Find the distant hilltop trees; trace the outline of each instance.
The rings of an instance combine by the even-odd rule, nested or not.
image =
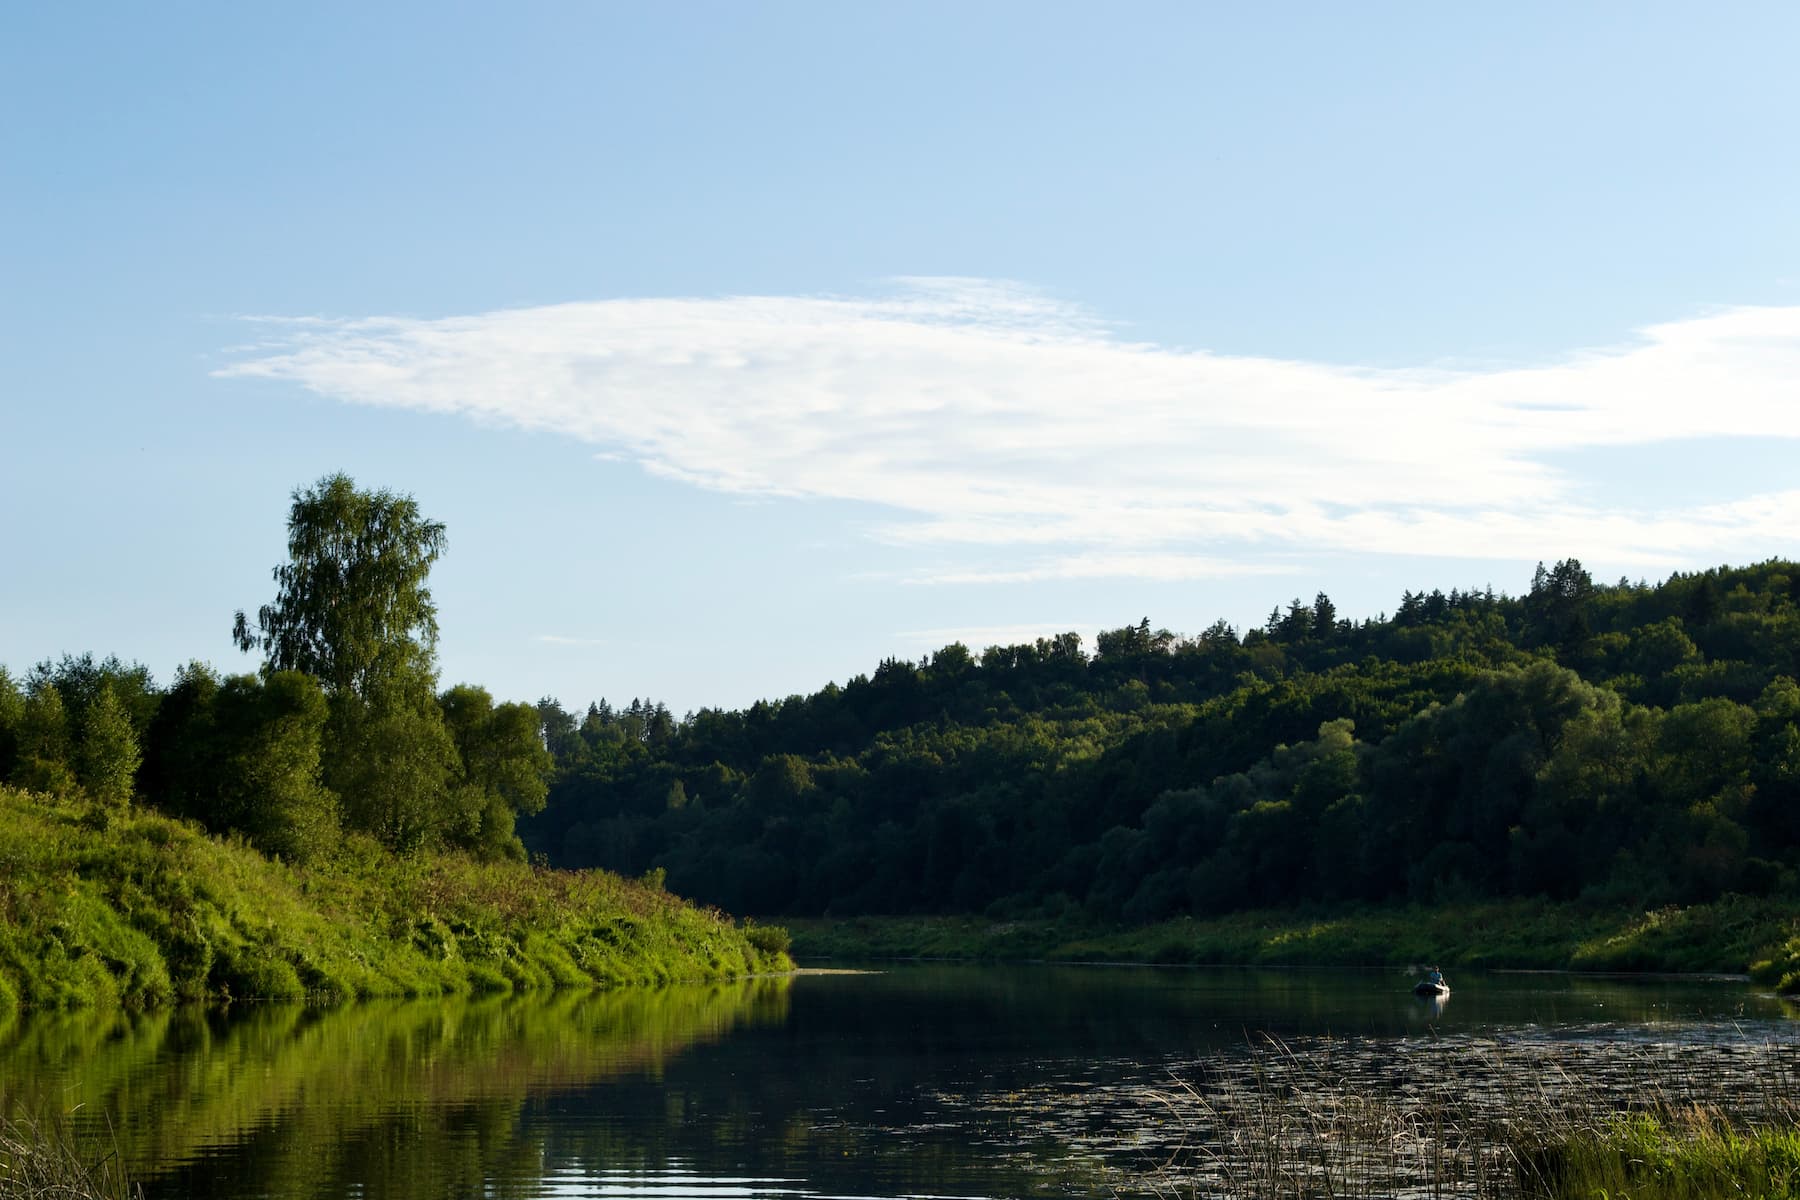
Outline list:
[[[1273,904],[1540,896],[1651,904],[1800,891],[1800,567],[1782,560],[1673,576],[1659,584],[1597,584],[1574,558],[1540,567],[1522,597],[1482,590],[1406,591],[1392,616],[1346,620],[1325,593],[1275,606],[1262,626],[1240,632],[1221,620],[1188,637],[1143,620],[1097,634],[1091,656],[1076,632],[980,650],[953,643],[916,662],[890,658],[838,688],[677,718],[661,703],[498,703],[478,685],[439,686],[429,568],[445,548],[445,531],[404,498],[333,475],[295,493],[274,600],[233,623],[236,644],[264,656],[257,673],[228,675],[194,662],[160,688],[142,666],[72,654],[14,677],[0,669],[0,780],[39,794],[87,799],[96,815],[141,803],[242,836],[267,853],[305,863],[360,833],[401,854],[432,846],[486,858],[524,858],[528,847],[558,866],[604,866],[732,910],[759,914],[972,913],[1142,921]]]
[[[1782,561],[1673,576],[1660,584],[1596,584],[1576,559],[1540,566],[1525,596],[1459,589],[1404,592],[1392,617],[1347,621],[1325,593],[1274,608],[1263,626],[1240,633],[1222,621],[1189,638],[1142,622],[1099,633],[1090,657],[1076,633],[980,651],[953,644],[917,662],[890,659],[842,686],[736,711],[703,710],[678,721],[645,700],[622,713],[600,703],[578,718],[551,701],[539,706],[557,772],[544,811],[525,822],[525,840],[559,863],[666,872],[670,888],[739,911],[788,914],[923,913],[1062,914],[1140,921],[1275,903],[1460,899],[1521,894],[1655,903],[1795,890],[1800,857],[1800,566]]]

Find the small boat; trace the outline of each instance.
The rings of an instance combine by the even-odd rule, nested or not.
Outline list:
[[[1412,990],[1416,996],[1427,997],[1445,997],[1449,995],[1450,989],[1447,983],[1425,980],[1416,984]]]

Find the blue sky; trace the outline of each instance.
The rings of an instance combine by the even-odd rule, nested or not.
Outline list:
[[[12,5],[0,22],[0,660],[16,673],[42,658],[86,650],[144,661],[164,680],[188,658],[249,670],[228,639],[231,612],[269,599],[291,491],[333,471],[413,495],[450,533],[437,573],[443,675],[515,699],[662,698],[678,711],[816,689],[897,656],[1137,620],[1190,633],[1326,589],[1347,616],[1391,610],[1406,587],[1527,586],[1534,563],[1575,555],[1606,579],[1800,553],[1791,453],[1800,434],[1800,73],[1800,10],[1790,5],[1520,5],[1490,12],[1413,7],[987,4]]]

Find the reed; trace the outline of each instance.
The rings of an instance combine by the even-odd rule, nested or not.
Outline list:
[[[1633,1198],[1637,1200],[1711,1200],[1715,1197],[1760,1197],[1775,1200],[1800,1196],[1800,1128],[1740,1128],[1726,1113],[1711,1107],[1661,1115],[1620,1116],[1596,1133],[1583,1133],[1566,1139],[1545,1151],[1540,1174],[1544,1196]]]
[[[110,1135],[103,1145],[92,1144],[78,1135],[73,1123],[67,1116],[39,1117],[24,1112],[0,1119],[0,1200],[142,1200],[142,1188],[133,1181]]]
[[[1405,1062],[1384,1064],[1363,1051],[1342,1056],[1329,1041],[1301,1049],[1268,1038],[1235,1059],[1210,1064],[1153,1097],[1177,1128],[1160,1164],[1141,1185],[1158,1196],[1301,1198],[1464,1197],[1480,1200],[1705,1200],[1746,1197],[1800,1198],[1800,1099],[1793,1047],[1768,1047],[1725,1077],[1700,1060],[1684,1075],[1677,1047],[1608,1047],[1603,1071],[1557,1042],[1525,1047],[1458,1043],[1405,1047]]]

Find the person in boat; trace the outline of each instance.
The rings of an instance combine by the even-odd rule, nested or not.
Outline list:
[[[1444,978],[1440,970],[1435,966],[1429,969],[1426,978],[1426,982],[1435,989],[1443,989],[1447,986],[1444,981]]]

